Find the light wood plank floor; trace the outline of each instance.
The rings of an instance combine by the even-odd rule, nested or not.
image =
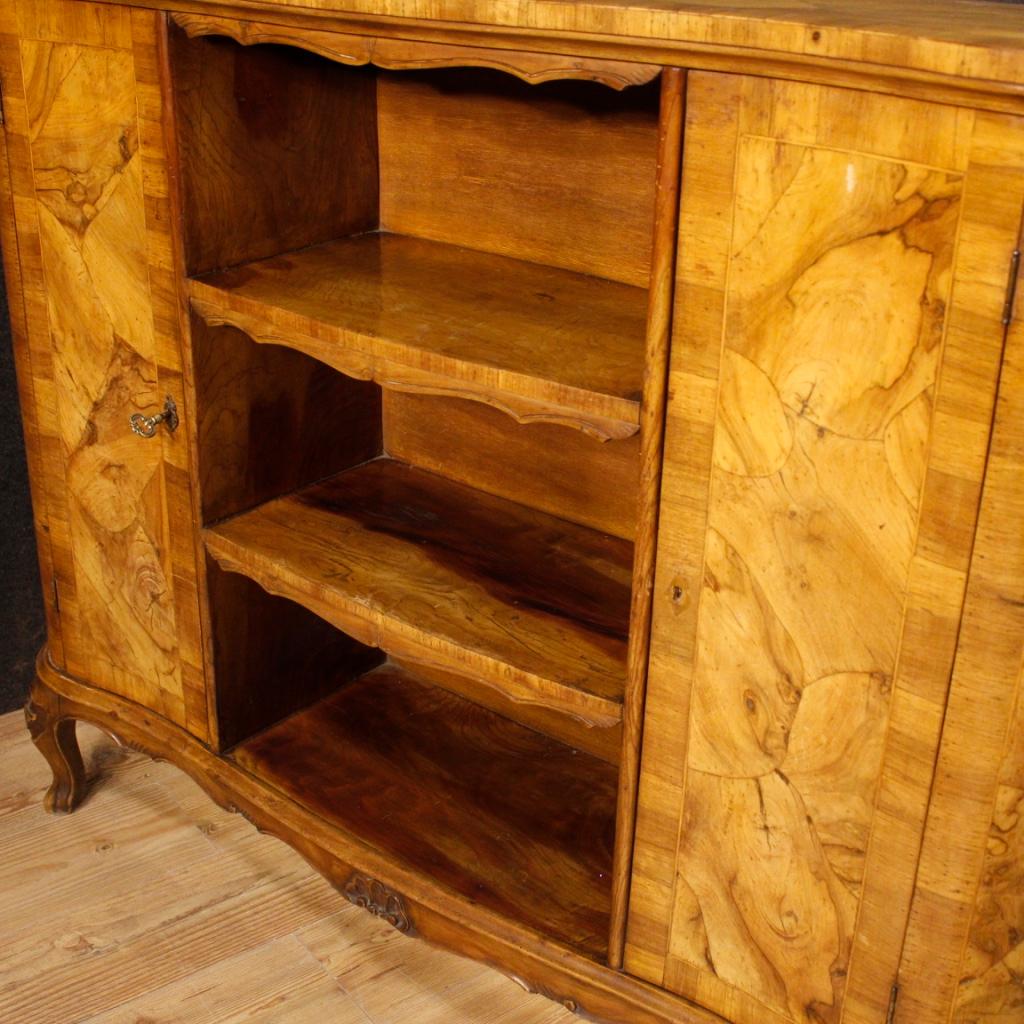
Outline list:
[[[104,776],[83,806],[69,818],[45,815],[40,802],[49,780],[48,767],[32,746],[20,712],[0,717],[0,1021],[4,1024],[462,1024],[569,1024],[577,1019],[551,1001],[527,994],[501,974],[410,939],[346,903],[286,845],[256,832],[243,818],[222,812],[181,771],[124,750],[94,728],[78,726],[87,765]]]

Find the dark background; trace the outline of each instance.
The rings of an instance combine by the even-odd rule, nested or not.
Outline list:
[[[6,300],[0,278],[0,714],[23,705],[32,674],[35,655],[44,641],[43,614],[17,392]]]

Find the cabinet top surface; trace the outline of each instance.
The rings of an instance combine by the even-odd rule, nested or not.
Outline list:
[[[294,16],[316,19],[398,19],[443,23],[472,31],[502,29],[531,33],[660,43],[684,49],[730,48],[770,59],[879,65],[879,74],[887,67],[970,82],[1024,87],[1024,6],[991,0],[917,0],[912,4],[886,0],[666,0],[215,0],[102,0],[135,6],[199,12],[236,10],[237,14],[265,20]]]

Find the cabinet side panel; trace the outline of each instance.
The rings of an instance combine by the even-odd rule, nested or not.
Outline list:
[[[1008,271],[1024,204],[1024,120],[978,114],[971,137],[962,223],[941,381],[939,387],[912,586],[886,760],[868,866],[872,882],[862,910],[854,962],[862,984],[846,1019],[867,1024],[883,1012],[888,998],[879,983],[869,994],[863,979],[882,978],[901,946],[874,940],[883,923],[896,915],[905,920],[911,909],[895,861],[901,847],[924,849],[913,892],[915,908],[933,890],[935,864],[941,864],[939,889],[960,899],[967,876],[957,873],[963,864],[952,850],[971,845],[970,834],[984,833],[989,819],[971,821],[965,812],[945,821],[949,828],[929,858],[925,814],[935,819],[934,796],[924,787],[934,779],[935,793],[949,787],[949,768],[936,759],[940,734],[948,748],[951,735],[950,679],[954,656],[959,660],[970,615],[964,615],[964,598],[976,535],[1005,331],[1002,323]],[[925,957],[908,970],[906,957],[899,968],[899,1019],[916,1024],[948,1020],[952,992],[938,981],[947,963],[956,963],[964,933],[945,920],[928,924]],[[975,722],[989,719],[981,731],[1005,729],[1015,664],[999,691],[988,689],[988,698],[1004,708],[974,706]],[[966,759],[968,776],[990,761],[981,774],[994,774],[999,755],[979,742],[958,754]],[[921,933],[912,913],[905,950],[913,950]]]
[[[186,263],[192,275],[284,253],[378,227],[379,172],[377,154],[376,81],[373,69],[344,67],[300,49],[265,45],[245,47],[221,37],[188,38],[183,30],[172,27],[170,53],[183,184]]]
[[[1024,655],[1024,329],[1018,315],[1008,334],[999,387],[999,397],[952,683],[901,971],[901,991],[897,1020],[903,1024],[937,1024],[952,1019],[962,1023],[1008,1024],[1024,1019],[1024,694],[1021,666]],[[1024,158],[1024,122],[992,117],[978,120],[984,128],[986,176],[978,182],[979,231],[1007,230],[1019,220]],[[1004,291],[1006,261],[993,267],[990,279],[993,301]],[[1016,189],[996,184],[995,173],[1016,180]]]
[[[36,223],[18,37],[8,32],[0,33],[0,70],[6,119],[0,151],[0,230],[13,346],[28,467],[50,656],[56,666],[63,666],[63,649],[58,606],[53,598],[56,578],[51,533],[63,488],[62,466],[46,456],[55,450],[52,369]],[[6,28],[16,25],[13,1],[0,2],[0,22]]]
[[[153,414],[165,404],[156,366],[159,356],[151,298],[135,73],[132,50],[24,38],[20,48],[26,86],[26,107],[52,346],[59,438],[68,493],[67,524],[73,565],[74,599],[62,605],[66,663],[69,673],[147,705],[182,725],[187,719],[175,611],[167,491],[160,440],[145,441],[132,433],[128,419],[134,413]],[[96,16],[122,17],[121,9],[104,7]]]
[[[1018,676],[1016,716],[1010,726],[1007,749],[999,764],[999,772],[987,832],[973,833],[985,841],[973,843],[973,852],[981,861],[967,943],[956,980],[954,1021],[958,1024],[1013,1024],[1024,1016],[1024,805],[1024,671]],[[1014,572],[994,587],[994,592],[1011,595],[1005,602],[1018,614],[1009,634],[1002,623],[997,628],[1006,641],[1000,660],[1002,674],[991,661],[987,682],[997,693],[1006,694],[1007,670],[1014,659],[1013,645],[1019,648],[1024,640],[1024,617],[1019,613],[1024,604],[1024,559],[1018,551],[1014,559]],[[1013,508],[1004,505],[1002,522],[990,536],[998,539],[1002,560],[1008,543],[1020,548],[1024,505],[1021,496],[1022,431],[1017,423],[1017,454],[1005,451],[996,457],[1002,462],[999,472],[1013,490],[1004,490],[1004,498],[1013,501]],[[1024,399],[1024,364],[1016,353],[1014,400],[1019,410]],[[978,620],[973,613],[967,620],[967,630],[983,628],[987,636],[996,625],[987,614]],[[912,989],[907,993],[908,1020],[913,1020],[914,1000],[920,993]],[[977,754],[969,736],[960,741],[961,757],[969,750]],[[930,913],[921,913],[923,927],[932,928]],[[983,741],[995,747],[996,728]],[[986,534],[993,524],[987,523],[978,529]],[[917,937],[918,918],[915,914],[913,937]],[[948,834],[948,824],[937,826]]]
[[[679,534],[678,470],[666,469],[647,730],[637,863],[662,888],[657,901],[640,892],[630,929],[629,968],[738,1022],[883,1020],[899,957],[971,545],[1001,340],[998,308],[976,292],[977,267],[1012,250],[1013,237],[971,234],[980,211],[964,189],[974,155],[973,116],[954,109],[803,85],[703,75],[692,81],[688,116],[736,124],[735,160],[709,171],[707,153],[687,148],[681,245],[683,294],[701,284],[700,248],[713,238],[725,297],[702,337],[677,331],[673,370],[721,342],[703,568],[694,575],[693,534]],[[696,399],[674,380],[669,414],[668,467],[690,440],[692,417],[673,413]],[[698,605],[694,647],[679,636]],[[724,130],[713,143],[713,162],[721,162]],[[689,720],[668,722],[688,701]],[[968,323],[975,330],[970,353],[963,344]]]
[[[1024,1015],[1024,821],[1024,671],[1018,676],[1016,717],[1010,727],[1008,748],[1001,762],[989,828],[985,838],[984,855],[964,957],[960,965],[954,1020],[957,1024],[1012,1024]],[[1015,538],[1009,539],[1007,531],[1000,531],[1000,542],[1008,540],[1019,548],[1024,511],[1020,483],[1024,446],[1019,411],[1015,431],[1017,453],[1003,452],[996,457],[1004,461],[999,472],[1017,477],[1010,485],[1015,493],[1013,512],[1005,512],[1004,526],[1015,527]],[[1017,552],[1013,579],[1007,579],[1004,593],[1011,593],[1018,612],[1011,636],[1024,641],[1024,622],[1020,610],[1024,605],[1024,558]],[[1024,364],[1019,353],[1015,353],[1013,399],[1018,410],[1024,407]],[[1000,688],[1005,687],[1006,675],[995,681]]]

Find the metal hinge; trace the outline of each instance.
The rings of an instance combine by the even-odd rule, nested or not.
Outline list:
[[[898,983],[894,983],[891,989],[889,1004],[886,1019],[886,1024],[894,1024],[896,1013],[898,1000],[900,989]]]
[[[1021,249],[1015,249],[1011,255],[1010,268],[1005,301],[1003,311],[1002,323],[1005,327],[1010,325],[1013,319],[1015,298],[1021,260]]]

